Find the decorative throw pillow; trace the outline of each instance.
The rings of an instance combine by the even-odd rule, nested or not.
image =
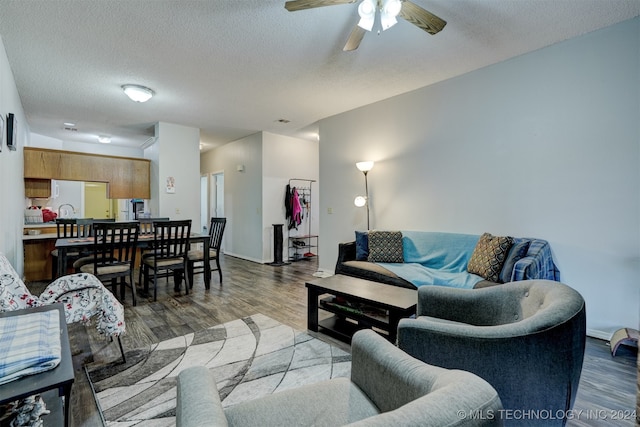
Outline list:
[[[356,258],[357,261],[368,261],[369,251],[368,236],[368,232],[355,231]]]
[[[467,270],[468,272],[482,277],[486,280],[494,282],[498,282],[500,273],[508,253],[513,243],[513,237],[503,237],[493,236],[489,233],[484,233],[480,238],[476,246],[468,263]]]
[[[403,256],[402,233],[399,231],[370,231],[368,236],[369,252],[368,261],[373,262],[400,263],[404,261]]]
[[[529,248],[530,242],[529,240],[517,241],[514,240],[514,243],[509,252],[506,258],[500,274],[499,279],[501,283],[505,283],[511,281],[512,273],[516,262],[525,257],[527,253]]]

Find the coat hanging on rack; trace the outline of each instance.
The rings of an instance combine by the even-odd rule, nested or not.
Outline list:
[[[292,211],[291,188],[290,184],[286,185],[284,201],[285,209],[285,218],[288,219],[292,218]]]
[[[302,213],[302,207],[300,203],[300,198],[296,187],[293,187],[291,194],[292,214],[289,224],[289,229],[296,228],[302,223],[303,214]]]

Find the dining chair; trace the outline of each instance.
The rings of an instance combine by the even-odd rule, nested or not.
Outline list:
[[[135,283],[133,277],[135,262],[136,247],[139,233],[139,225],[138,221],[126,222],[108,222],[101,221],[93,223],[93,261],[80,267],[81,272],[94,274],[102,283],[110,282],[114,296],[119,282],[120,286],[120,298],[123,302],[125,298],[125,287],[131,287],[133,305],[136,305]]]
[[[152,246],[151,241],[154,235],[153,221],[168,221],[171,219],[168,217],[157,217],[155,218],[143,218],[137,219],[140,225],[139,240],[140,244],[138,245],[140,252],[140,258],[138,279],[138,283],[142,285],[143,260],[146,255],[152,251]],[[146,240],[150,241],[149,244],[143,244],[141,243]]]
[[[186,282],[185,290],[188,295],[189,290],[189,281],[185,274],[187,262],[187,253],[189,246],[189,242],[192,220],[153,221],[154,235],[150,252],[144,255],[142,259],[142,267],[144,279],[144,291],[148,293],[150,281],[153,281],[153,301],[157,301],[157,287],[158,279],[165,273],[173,272],[174,280],[174,290],[178,292],[184,274]]]
[[[75,225],[76,219],[56,219],[57,237],[58,239],[63,238],[70,238],[75,237],[74,232]],[[52,280],[58,276],[58,263],[57,261],[59,254],[58,248],[51,251],[52,261]],[[68,260],[76,260],[79,256],[79,252],[72,252],[67,254]]]
[[[85,237],[90,234],[92,218],[83,218],[79,219],[73,218],[63,218],[59,219],[56,219],[57,238],[70,238]],[[58,249],[51,250],[52,262],[52,280],[58,276],[58,264],[57,259],[59,255]],[[79,258],[86,255],[80,252],[72,252],[67,254],[67,263],[71,264]],[[61,272],[62,274],[66,274],[66,272]]]
[[[77,222],[78,232],[76,237],[81,238],[89,238],[94,236],[94,224],[98,222],[115,222],[115,218],[105,218],[101,219],[86,218],[82,219],[78,219]],[[91,249],[82,251],[79,258],[76,259],[73,263],[74,272],[80,272],[83,265],[93,263],[93,250]]]
[[[193,286],[193,277],[195,273],[202,273],[210,275],[214,271],[218,271],[221,286],[222,284],[222,273],[219,256],[224,232],[226,225],[226,218],[222,217],[212,217],[209,230],[209,266],[204,265],[204,249],[199,249],[189,250],[188,257],[187,271],[190,285]],[[215,268],[212,267],[211,262],[215,260]]]

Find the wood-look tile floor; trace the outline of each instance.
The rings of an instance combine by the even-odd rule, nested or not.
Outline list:
[[[205,291],[201,275],[196,276],[194,287],[188,295],[174,293],[172,283],[160,282],[158,288],[158,300],[154,302],[139,297],[137,306],[132,307],[130,290],[126,293],[125,310],[127,333],[121,338],[126,351],[254,314],[260,313],[300,330],[306,330],[307,307],[305,282],[312,279],[317,267],[316,259],[307,259],[284,266],[276,267],[252,262],[228,256],[222,256],[223,286],[219,284],[217,272],[213,273],[211,290]],[[567,425],[576,427],[585,426],[635,425],[635,418],[612,423],[611,414],[635,410],[637,388],[636,349],[623,348],[615,358],[611,356],[607,342],[588,337],[583,372],[574,410],[590,416],[572,420]],[[71,426],[101,426],[101,420],[83,366],[87,363],[108,363],[119,360],[120,352],[116,341],[111,342],[98,334],[93,325],[72,324],[69,328],[74,365],[76,373],[71,400]],[[348,346],[323,334],[310,334],[348,350]],[[30,284],[31,291],[37,294],[39,284]]]

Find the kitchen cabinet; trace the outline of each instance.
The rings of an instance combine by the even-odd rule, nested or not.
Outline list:
[[[23,242],[24,256],[24,276],[27,281],[37,281],[50,280],[52,275],[52,262],[51,251],[55,249],[55,243],[57,236],[57,228],[55,224],[49,223],[40,224],[25,225],[24,230]],[[38,230],[40,234],[31,236],[27,233],[31,230]]]
[[[62,173],[60,169],[61,163],[61,157],[63,152],[54,150],[34,149],[25,146],[24,151],[24,177],[27,178],[54,179]]]
[[[25,178],[24,182],[25,186],[25,197],[32,198],[51,198],[51,179]]]
[[[108,197],[112,199],[127,199],[131,198],[144,199],[150,199],[150,185],[149,181],[150,171],[150,161],[142,161],[135,159],[125,159],[128,161],[120,161],[113,163],[111,173],[111,179],[108,186]]]
[[[24,147],[24,165],[25,193],[26,197],[42,197],[44,196],[33,196],[28,194],[42,194],[44,184],[41,180],[49,180],[53,179],[73,181],[104,182],[108,184],[107,197],[113,199],[128,199],[133,198],[150,199],[150,160],[70,152],[64,151]],[[43,197],[50,197],[50,184],[49,187],[49,195]]]

